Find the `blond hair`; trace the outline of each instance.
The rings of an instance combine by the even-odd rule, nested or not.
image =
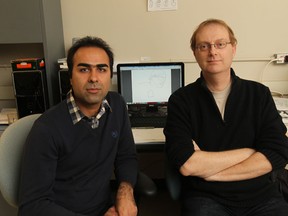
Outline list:
[[[190,40],[190,46],[193,51],[195,51],[196,47],[196,37],[200,30],[201,30],[206,26],[210,25],[211,24],[217,24],[222,26],[226,28],[229,34],[229,38],[232,45],[233,45],[237,44],[237,40],[232,29],[222,20],[218,19],[207,19],[198,25],[198,26],[194,32]]]

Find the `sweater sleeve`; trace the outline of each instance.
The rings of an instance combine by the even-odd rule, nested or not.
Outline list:
[[[53,215],[70,216],[84,216],[84,215],[75,213],[68,209],[66,209],[62,206],[56,204],[53,199],[53,185],[55,178],[57,163],[57,149],[53,142],[52,137],[49,133],[49,128],[37,120],[34,125],[27,140],[24,153],[22,167],[19,195],[19,216],[29,216],[34,215],[49,216]]]
[[[121,130],[120,134],[119,139],[117,154],[114,165],[115,169],[115,175],[118,182],[129,182],[133,186],[135,186],[137,180],[138,168],[138,164],[135,144],[131,128],[127,110],[124,101],[121,96],[121,99],[119,103],[117,103],[117,109],[112,108],[114,113],[117,112],[117,118],[122,119]]]
[[[193,133],[193,129],[190,121],[193,117],[189,111],[189,106],[190,108],[189,102],[185,99],[184,94],[175,93],[170,96],[168,104],[168,113],[166,125],[164,129],[164,132],[166,140],[165,149],[170,162],[171,160],[178,170],[188,159],[194,152],[194,147],[192,143]]]
[[[273,169],[277,169],[285,167],[288,162],[288,142],[286,134],[287,130],[286,127],[282,121],[282,119],[277,110],[273,99],[268,88],[266,92],[265,91],[265,96],[263,100],[263,106],[262,104],[263,109],[260,113],[262,116],[262,125],[260,135],[256,145],[257,150],[265,155],[272,165]]]

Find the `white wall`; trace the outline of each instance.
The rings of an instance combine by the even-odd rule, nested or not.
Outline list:
[[[186,84],[194,81],[199,75],[200,70],[196,63],[189,46],[190,38],[194,29],[199,23],[208,18],[219,18],[225,20],[233,29],[238,40],[238,49],[233,66],[239,76],[258,81],[262,81],[274,91],[288,94],[288,64],[280,65],[270,64],[266,66],[275,53],[288,52],[288,27],[284,24],[288,18],[287,10],[288,6],[288,0],[240,0],[236,1],[226,0],[213,1],[209,0],[178,0],[178,11],[147,12],[147,0],[65,0],[61,0],[65,44],[66,50],[71,46],[72,38],[90,35],[101,37],[109,43],[114,50],[116,57],[116,62],[138,62],[147,57],[153,61],[185,61],[186,73]]]

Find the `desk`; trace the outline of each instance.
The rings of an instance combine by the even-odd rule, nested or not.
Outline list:
[[[2,108],[0,114],[0,138],[3,132],[9,125],[10,124],[17,120],[18,118],[18,117],[17,113],[16,108]]]
[[[145,152],[143,151],[152,152],[157,152],[162,151],[163,153],[164,149],[165,137],[163,133],[163,128],[132,128],[132,131],[136,145],[136,148],[138,152]]]
[[[139,166],[140,170],[153,179],[165,179],[165,153],[164,149],[165,137],[163,133],[163,128],[132,128],[132,132],[134,137],[137,153]]]

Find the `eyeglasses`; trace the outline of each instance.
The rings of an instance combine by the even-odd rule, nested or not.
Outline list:
[[[222,41],[218,42],[217,42],[213,44],[208,43],[207,42],[198,44],[196,47],[196,49],[200,50],[201,51],[207,51],[211,49],[212,45],[215,47],[213,48],[219,49],[223,49],[228,45],[226,44],[231,44],[231,42],[227,42]]]

